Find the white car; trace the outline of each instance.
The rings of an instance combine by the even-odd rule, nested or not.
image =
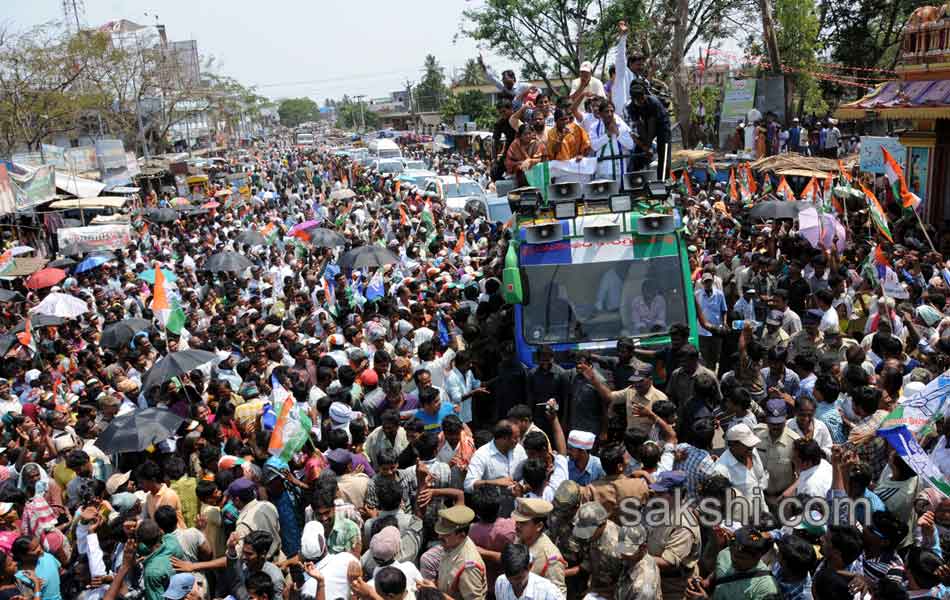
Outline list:
[[[437,177],[437,173],[424,169],[415,169],[407,167],[399,176],[400,180],[410,183],[421,189],[425,187],[425,185],[428,181]]]
[[[471,212],[468,208],[469,204],[484,205],[486,195],[480,184],[470,178],[453,175],[443,175],[430,180],[425,189],[427,195],[442,201],[449,210],[458,211],[467,210]]]

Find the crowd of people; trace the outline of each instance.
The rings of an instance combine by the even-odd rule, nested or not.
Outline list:
[[[303,151],[275,138],[226,168],[248,176],[248,197],[218,182],[202,192],[218,206],[181,213],[173,222],[136,214],[134,240],[98,265],[38,290],[18,287],[26,298],[1,316],[10,331],[50,292],[85,300],[89,312],[55,325],[27,328],[3,357],[0,390],[4,442],[0,453],[0,599],[351,599],[718,599],[947,598],[950,570],[941,552],[950,545],[950,500],[876,433],[888,414],[950,369],[950,314],[946,258],[911,220],[892,229],[896,243],[882,241],[863,213],[850,216],[845,249],[814,247],[798,235],[794,220],[757,221],[718,184],[676,199],[683,213],[700,329],[668,323],[669,346],[646,346],[624,337],[608,352],[577,351],[566,368],[554,348],[538,345],[530,369],[515,354],[513,309],[502,300],[502,271],[512,229],[478,214],[454,211],[398,179],[371,171],[328,149]],[[517,91],[501,109],[517,132],[506,155],[512,173],[531,161],[599,151],[612,175],[626,167],[630,130],[606,98],[595,103],[596,119],[580,111],[582,93],[547,115],[548,98],[517,87],[511,74],[498,83]],[[115,422],[153,407],[178,416],[179,427],[140,451],[104,452],[100,438]],[[939,415],[917,440],[944,479],[950,474],[949,420]],[[577,90],[632,91],[633,105],[663,107],[634,70],[604,86],[592,85],[588,70]],[[149,376],[156,362],[189,350],[210,352],[215,358],[162,381]],[[305,440],[287,452],[285,405],[306,416]],[[340,256],[356,249],[391,253],[395,260],[350,269]],[[133,318],[148,322],[121,344],[105,343],[103,332]],[[251,265],[234,271],[208,270],[210,255],[240,253]],[[341,243],[321,244],[300,225],[311,222],[339,236]],[[175,326],[155,313],[159,294],[183,315]],[[539,151],[526,123],[553,131]],[[832,513],[843,498],[856,507],[848,520]],[[642,518],[652,506],[669,508],[660,519]],[[733,510],[736,499],[755,510]],[[151,269],[155,285],[141,279]]]

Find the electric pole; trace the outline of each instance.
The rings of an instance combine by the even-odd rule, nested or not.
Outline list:
[[[358,103],[360,111],[361,123],[361,132],[365,132],[366,128],[365,123],[365,116],[363,110],[363,106],[362,99],[366,97],[365,95],[357,95],[355,97]]]
[[[418,124],[417,124],[412,93],[413,82],[407,79],[406,82],[407,95],[407,99],[409,104],[409,111],[411,116],[411,120],[413,125],[413,130],[418,133]]]

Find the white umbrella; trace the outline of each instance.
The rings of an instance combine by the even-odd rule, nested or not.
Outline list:
[[[814,205],[799,211],[799,234],[804,238],[815,248],[830,248],[836,244],[838,252],[845,252],[846,230],[833,215],[826,213],[819,214]]]
[[[35,248],[28,246],[22,245],[20,246],[16,246],[10,249],[11,256],[16,256],[30,253],[35,252]]]
[[[46,296],[43,301],[31,310],[31,312],[68,319],[76,318],[89,311],[89,309],[85,301],[68,294],[53,292]]]

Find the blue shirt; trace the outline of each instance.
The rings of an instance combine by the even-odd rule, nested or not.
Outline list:
[[[299,522],[297,518],[297,506],[292,494],[285,490],[280,495],[273,499],[273,502],[278,514],[278,518],[280,525],[281,548],[286,556],[292,556],[298,554],[300,549],[302,530]]]
[[[419,419],[423,422],[425,431],[430,432],[440,433],[442,420],[447,416],[455,413],[455,406],[448,402],[443,401],[440,407],[437,415],[433,416],[420,408],[415,413],[415,417]]]
[[[831,436],[833,444],[844,444],[848,438],[844,435],[842,418],[839,412],[837,403],[816,402],[814,418],[822,422],[827,426]]]
[[[590,484],[591,482],[607,476],[598,457],[590,455],[586,468],[582,472],[577,466],[573,460],[568,460],[568,471],[569,479],[581,486]]]
[[[727,305],[723,294],[720,290],[713,289],[711,294],[707,294],[705,289],[699,289],[695,292],[695,296],[698,301],[705,320],[710,324],[714,326],[722,326],[723,322],[723,316],[727,311]],[[711,336],[711,332],[700,326],[699,329],[699,335],[704,336]]]
[[[59,571],[60,563],[51,553],[44,552],[38,560],[34,571],[36,576],[43,581],[40,596],[42,600],[62,600],[62,596],[60,590],[60,576]],[[16,578],[24,583],[30,581],[23,571],[16,572]]]

